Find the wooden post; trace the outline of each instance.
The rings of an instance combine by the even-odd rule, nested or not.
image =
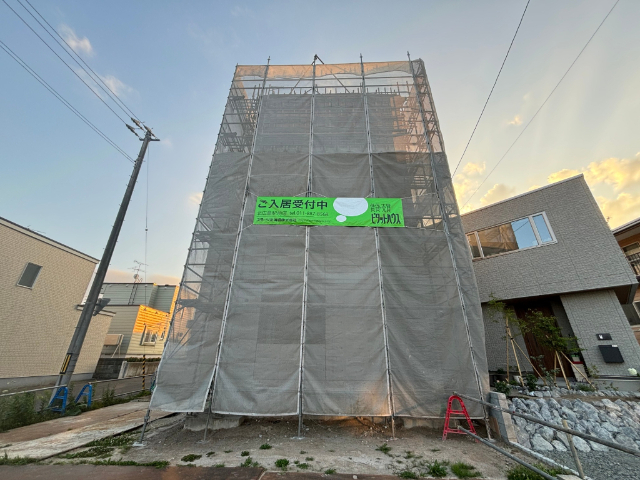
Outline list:
[[[566,375],[562,364],[562,360],[560,357],[558,352],[556,350],[555,354],[558,360],[561,370],[562,374],[566,384],[568,390],[571,390],[571,388]]]

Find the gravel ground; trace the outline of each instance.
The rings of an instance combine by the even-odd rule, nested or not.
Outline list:
[[[640,458],[631,455],[626,453],[610,449],[609,452],[598,452],[592,451],[588,453],[583,453],[579,452],[579,456],[585,475],[597,480],[637,480],[640,476]],[[568,452],[544,452],[545,455],[575,470],[575,465],[572,455]]]

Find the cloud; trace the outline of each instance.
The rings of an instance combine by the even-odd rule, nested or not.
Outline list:
[[[64,24],[62,24],[58,29],[59,33],[70,47],[77,53],[83,53],[89,56],[94,56],[94,51],[92,45],[87,37],[78,37],[72,28]]]
[[[231,16],[236,17],[254,17],[254,15],[253,11],[249,8],[245,6],[241,6],[237,5],[232,8],[230,12]]]
[[[189,196],[189,202],[196,205],[200,205],[200,204],[202,201],[203,193],[201,192],[196,192],[198,193],[194,193]]]
[[[474,176],[481,175],[485,171],[486,167],[485,161],[482,164],[470,162],[464,166],[462,173],[468,176]]]
[[[570,169],[563,169],[553,173],[549,175],[547,179],[548,183],[554,183],[574,176],[580,173],[578,170]]]
[[[99,75],[99,76],[112,92],[118,96],[122,96],[126,94],[130,93],[134,91],[134,89],[124,83],[116,77],[112,75]]]
[[[591,189],[606,185],[612,188],[617,197],[597,196],[596,199],[604,215],[608,219],[610,227],[614,228],[619,225],[638,217],[640,213],[640,151],[632,159],[621,159],[613,157],[591,163],[586,167],[579,170],[573,169],[564,169],[553,173],[546,178],[550,184],[578,174],[583,173],[586,181]]]
[[[521,115],[517,114],[519,115],[515,115],[515,117],[509,122],[507,123],[510,125],[514,125],[518,126],[522,124],[523,123]]]
[[[483,206],[498,202],[512,196],[516,194],[516,188],[508,186],[504,184],[495,184],[480,200],[481,205]]]
[[[104,282],[111,283],[133,283],[134,281],[133,274],[134,276],[134,270],[127,271],[116,269],[109,269]],[[168,284],[171,285],[176,285],[180,283],[180,278],[175,276],[160,274],[150,274],[147,278],[147,283],[154,283],[162,285]],[[144,272],[139,274],[144,278]]]
[[[640,195],[634,195],[627,193],[621,193],[614,199],[609,199],[605,197],[597,197],[596,199],[601,209],[611,228],[614,228],[638,217],[640,210]]]

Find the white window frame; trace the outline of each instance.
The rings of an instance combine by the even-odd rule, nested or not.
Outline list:
[[[43,266],[31,262],[27,262],[24,267],[20,275],[16,284],[16,286],[23,288],[26,288],[32,290],[34,287],[37,281],[42,270]],[[31,286],[23,285],[19,283],[23,276],[26,270],[29,265],[34,265],[39,267],[38,273],[36,275]]]
[[[472,256],[472,261],[477,261],[487,258],[491,258],[514,253],[531,249],[538,248],[558,243],[554,232],[549,221],[545,211],[541,211],[506,222],[504,222],[497,224],[471,232],[466,233],[465,238],[466,240],[466,235],[474,234],[475,235],[480,255],[480,257],[473,257],[473,253],[470,246],[468,240],[466,241]],[[509,225],[514,222],[525,219],[527,217],[537,241],[539,245],[530,246],[506,252],[485,256],[481,242],[478,233],[487,230],[505,225]],[[551,236],[552,240],[544,243],[542,241],[533,217],[541,214],[543,218]]]
[[[143,346],[155,346],[157,342],[157,332],[153,332],[149,331],[149,330],[146,324],[145,324],[140,341],[140,345]],[[144,341],[147,335],[147,333],[149,333],[151,337],[152,340],[148,341]],[[155,334],[155,339],[154,337]]]

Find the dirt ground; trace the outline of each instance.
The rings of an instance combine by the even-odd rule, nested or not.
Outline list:
[[[276,472],[275,460],[289,459],[288,471],[324,472],[333,468],[337,473],[394,475],[406,470],[419,471],[424,463],[436,460],[453,463],[462,461],[472,465],[487,479],[506,479],[506,471],[515,463],[488,447],[462,435],[451,435],[444,443],[441,439],[441,432],[424,428],[407,429],[397,428],[396,438],[392,440],[390,426],[375,424],[367,419],[350,419],[326,421],[305,419],[304,439],[297,439],[297,420],[290,418],[254,419],[248,417],[240,427],[209,432],[207,440],[203,442],[203,432],[192,432],[184,429],[184,414],[154,421],[147,432],[144,447],[134,447],[125,452],[120,451],[112,456],[112,460],[132,460],[137,462],[168,461],[173,465],[186,465],[182,458],[190,453],[203,456],[192,462],[195,466],[238,466],[248,459],[240,454],[247,450],[252,461],[267,469]],[[386,453],[376,449],[386,443],[390,450]],[[272,445],[271,449],[259,449],[262,444]],[[73,461],[54,458],[49,462]],[[521,452],[509,450],[522,458]],[[306,469],[299,464],[309,465]],[[448,478],[456,478],[451,473]]]

